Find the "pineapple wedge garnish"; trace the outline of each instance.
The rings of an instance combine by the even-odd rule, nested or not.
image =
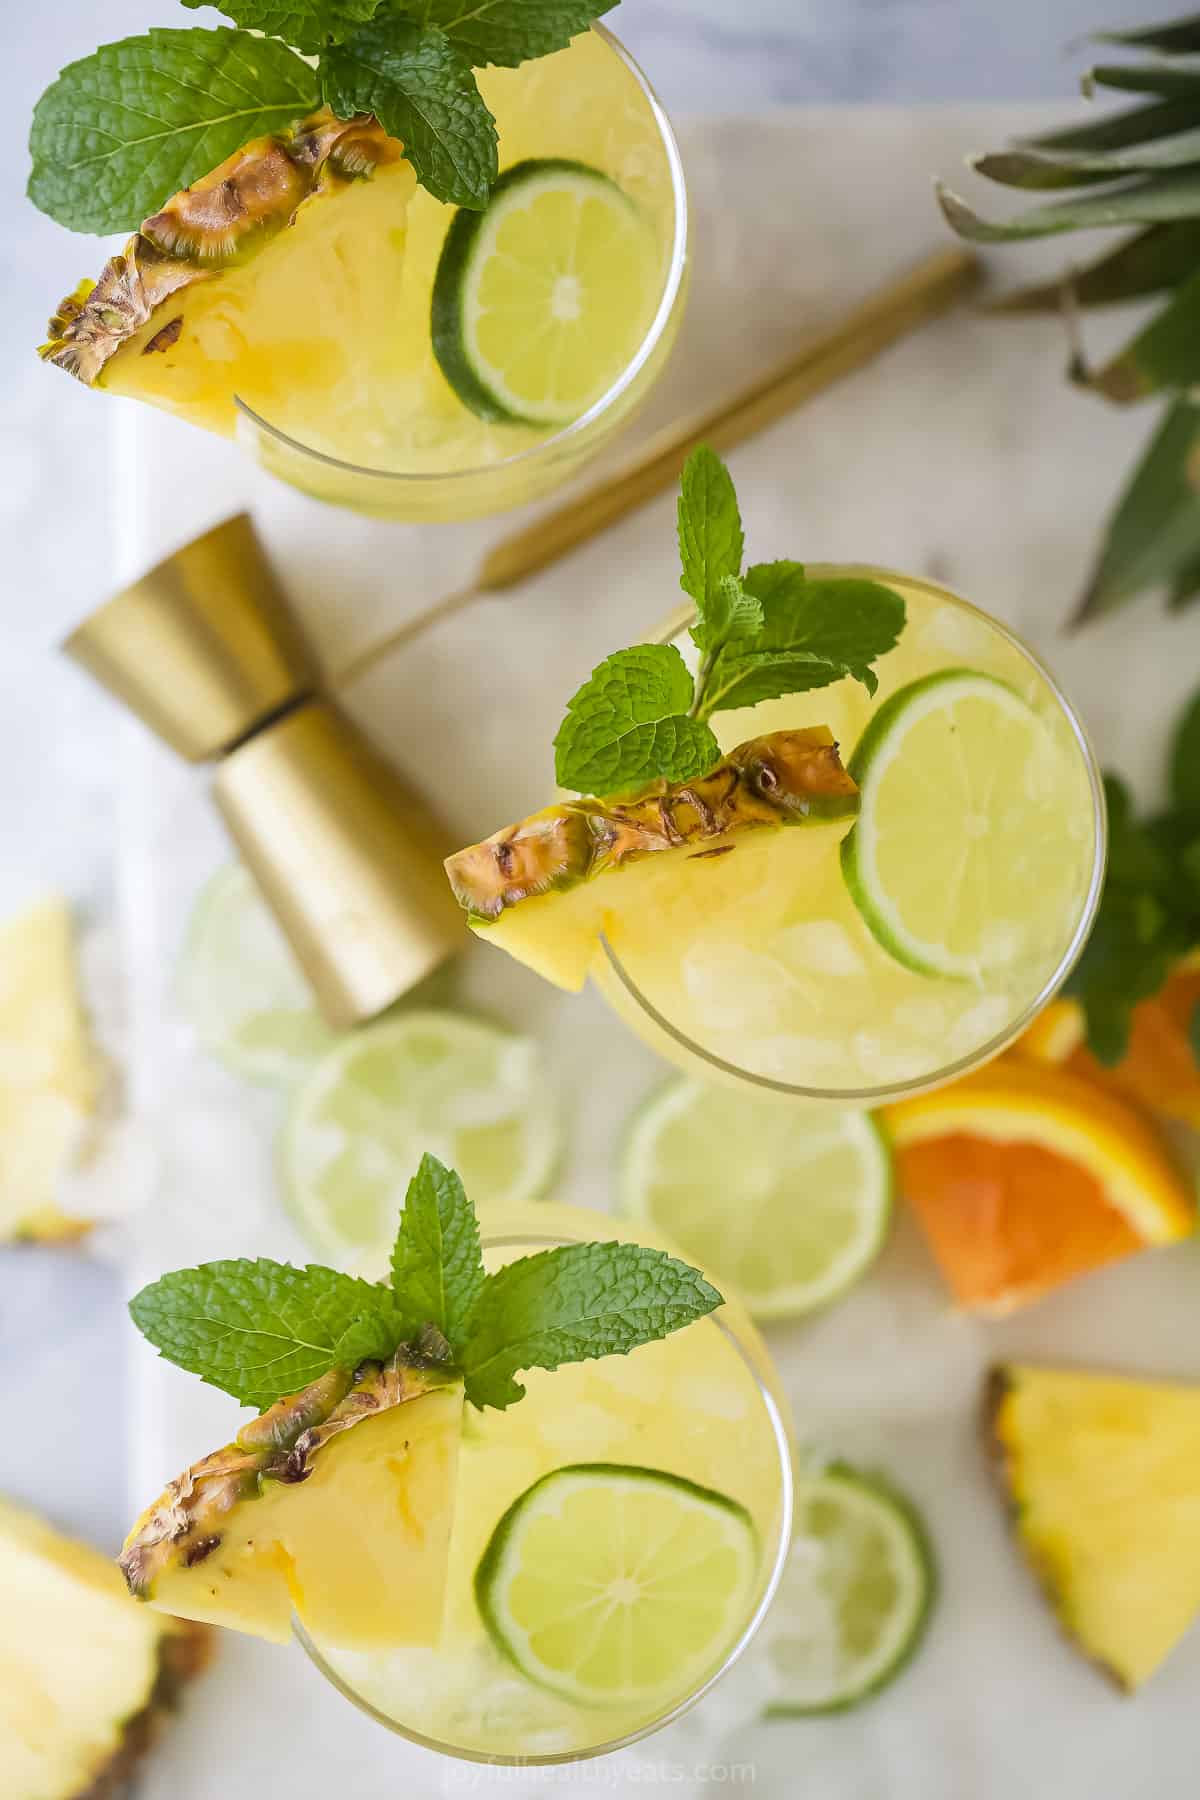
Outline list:
[[[674,922],[694,921],[727,888],[750,894],[768,874],[768,859],[755,852],[780,836],[780,827],[830,825],[844,833],[859,808],[858,786],[842,765],[832,733],[825,726],[775,732],[739,745],[704,776],[684,782],[659,782],[632,801],[584,799],[556,804],[446,859],[450,884],[474,929],[561,988],[576,992],[583,986],[603,935],[619,948],[622,919],[650,920],[661,941],[670,941]]]
[[[56,895],[34,904],[0,926],[0,1241],[23,1239],[51,1242],[76,1238],[87,1229],[87,1221],[70,1216],[58,1205],[61,1186],[85,1144],[106,1080],[106,1066],[91,1040],[80,996],[72,921],[66,901]]]
[[[293,1614],[318,1642],[353,1650],[436,1642],[441,1629],[462,1409],[462,1385],[403,1346],[387,1364],[367,1364],[354,1378],[338,1369],[274,1404],[242,1430],[236,1442],[206,1457],[174,1480],[131,1529],[120,1559],[130,1590],[162,1611],[282,1642],[290,1637]]]
[[[323,417],[333,421],[357,410],[362,431],[380,406],[403,269],[407,209],[417,181],[399,146],[370,118],[340,122],[325,107],[283,133],[251,141],[191,187],[175,194],[107,264],[96,282],[84,280],[51,319],[41,356],[93,386],[151,402],[215,432],[232,435],[236,422],[235,395],[275,425],[312,441]]]
[[[988,1425],[1018,1537],[1065,1631],[1085,1653],[1127,1690],[1137,1689],[1159,1667],[1200,1611],[1200,1388],[1069,1370],[1009,1365],[995,1370],[987,1399]]]
[[[0,1498],[0,1792],[6,1800],[86,1800],[121,1793],[185,1682],[204,1667],[210,1636],[201,1628],[131,1607],[118,1572],[102,1553],[61,1535],[36,1514]]]

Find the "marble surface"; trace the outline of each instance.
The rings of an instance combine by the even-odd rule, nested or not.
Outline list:
[[[905,1681],[860,1715],[793,1728],[747,1727],[756,1696],[754,1674],[721,1690],[687,1725],[601,1766],[594,1779],[633,1786],[670,1778],[684,1800],[712,1785],[685,1773],[700,1762],[753,1763],[763,1800],[787,1800],[798,1770],[821,1800],[1075,1800],[1132,1791],[1152,1733],[1161,1800],[1181,1798],[1194,1761],[1187,1698],[1200,1671],[1200,1634],[1193,1635],[1134,1708],[1121,1705],[1061,1640],[1013,1555],[978,1442],[978,1393],[993,1358],[1031,1356],[1194,1377],[1195,1243],[1107,1272],[1000,1326],[953,1315],[912,1222],[901,1218],[877,1270],[829,1314],[769,1336],[803,1439],[886,1470],[919,1500],[942,1560],[944,1597],[928,1647]],[[1109,757],[1147,789],[1158,778],[1166,722],[1200,667],[1200,611],[1168,622],[1132,610],[1072,640],[1060,628],[1089,552],[1098,509],[1127,459],[1138,423],[1084,401],[1059,379],[1063,347],[1056,321],[1002,325],[962,308],[730,455],[754,555],[867,560],[940,576],[1013,625],[1053,664]],[[695,404],[698,369],[715,399],[940,239],[924,177],[994,129],[994,109],[781,108],[766,118],[682,122],[680,132],[696,223],[693,293],[678,352],[634,434]],[[549,744],[566,693],[613,644],[634,641],[675,602],[677,575],[672,496],[665,495],[560,566],[431,630],[347,692],[347,704],[403,767],[419,775],[439,746],[446,820],[464,840],[539,803],[550,780]],[[283,1103],[234,1079],[195,1052],[172,1005],[167,973],[197,887],[226,855],[200,774],[130,730],[122,758],[121,917],[133,978],[129,1065],[137,1104],[161,1160],[159,1189],[127,1263],[129,1283],[215,1254],[301,1253],[280,1203],[273,1153]],[[254,471],[232,448],[144,410],[122,420],[121,564],[131,572],[238,503],[251,506],[316,646],[338,662],[433,597],[459,587],[497,521],[434,532],[380,524],[318,508]],[[273,1775],[313,1800],[335,1779],[350,1781],[356,1800],[510,1790],[511,1779],[464,1770],[353,1721],[300,1657],[233,1640],[148,1778],[146,1800],[209,1800],[205,1755],[253,1690],[267,1716],[292,1720],[285,1750],[268,1730],[242,1749],[221,1800],[250,1800]],[[544,1046],[568,1115],[568,1157],[555,1191],[569,1201],[609,1206],[621,1125],[662,1071],[592,996],[564,997],[482,944],[465,959],[462,999],[529,1030]],[[129,1462],[131,1504],[227,1431],[229,1402],[161,1362],[130,1333]],[[820,167],[832,151],[840,181],[781,216],[773,171]],[[1050,1754],[1063,1741],[1074,1751],[1072,1780]],[[546,1779],[527,1774],[517,1791],[536,1795]]]
[[[120,409],[39,368],[28,353],[51,301],[96,261],[96,247],[61,232],[21,200],[28,108],[62,61],[96,42],[97,8],[83,0],[64,0],[56,9],[0,19],[8,104],[0,121],[0,289],[7,328],[0,349],[0,531],[3,535],[4,649],[0,664],[0,911],[40,885],[61,885],[73,896],[89,934],[103,945],[116,928],[117,854],[132,798],[119,775],[129,743],[113,712],[51,647],[112,586],[120,547],[150,541],[124,459],[128,428]],[[1059,45],[1107,12],[1122,22],[1158,16],[1162,0],[1061,0],[997,5],[984,0],[739,0],[625,0],[618,28],[647,64],[676,113],[761,111],[772,103],[1067,95],[1073,72]],[[977,325],[953,340],[951,368],[967,393],[979,360],[1011,354],[1013,405],[978,429],[1007,484],[1024,498],[1019,538],[1012,542],[1006,507],[971,464],[972,428],[964,419],[964,455],[942,462],[940,479],[905,460],[904,529],[873,552],[962,581],[984,603],[1002,607],[1014,587],[1030,616],[1048,591],[1065,598],[1075,587],[1097,519],[1145,424],[1090,407],[1057,388],[1059,347],[1052,333],[1024,325],[1003,339]],[[41,1503],[100,1543],[113,1543],[125,1518],[127,1465],[123,1301],[129,1278],[97,1255],[0,1250],[0,1387],[7,1423],[0,1445],[0,1486]],[[898,467],[872,451],[872,416],[891,405],[913,442],[943,426],[907,350],[859,396],[831,396],[810,412],[793,460],[765,464],[748,511],[752,532],[792,513],[807,533],[821,527],[820,554],[862,553],[860,495],[896,486]],[[836,194],[811,196],[823,219],[821,259],[804,272],[795,264],[759,271],[775,292],[761,354],[786,343],[798,302],[831,293],[855,246],[855,231],[840,219]],[[1097,638],[1109,692],[1095,720],[1108,749],[1132,748],[1133,716],[1119,717],[1116,695],[1150,615],[1116,621]],[[877,179],[888,114],[822,114],[829,141],[844,122],[859,147],[837,173],[840,186]],[[944,114],[918,178],[1017,121],[1006,108],[992,116]],[[200,526],[224,476],[185,499],[159,504],[153,529],[175,539]],[[165,0],[105,0],[102,34],[111,39],[166,19]],[[1062,460],[1030,461],[1026,433],[1036,405],[1050,390]],[[923,187],[904,190],[915,241],[937,240]],[[178,437],[180,467],[217,466],[224,448]],[[317,508],[304,508],[314,542],[337,539]],[[1176,661],[1181,681],[1197,660],[1194,630]],[[658,407],[685,392],[678,363]],[[735,140],[704,131],[714,157]],[[1160,741],[1154,734],[1144,748],[1147,775]],[[712,348],[693,334],[680,356]],[[883,188],[877,205],[890,211],[893,189]],[[882,1795],[881,1782],[845,1794]],[[819,150],[807,167],[826,168]]]

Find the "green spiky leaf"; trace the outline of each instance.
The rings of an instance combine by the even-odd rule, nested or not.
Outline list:
[[[1002,243],[1029,240],[1081,230],[1137,224],[1153,224],[1200,217],[1200,167],[1189,168],[1133,181],[1090,198],[1086,197],[1031,208],[1004,222],[989,222],[950,189],[938,183],[937,196],[947,222],[965,240],[981,243]]]
[[[1097,86],[1115,91],[1153,94],[1163,98],[1200,96],[1200,58],[1181,57],[1139,64],[1096,65],[1085,73],[1081,85],[1085,95],[1091,94]]]
[[[990,302],[987,310],[1001,313],[1062,312],[1068,288],[1072,304],[1084,309],[1122,303],[1163,291],[1189,278],[1200,266],[1200,220],[1189,220],[1167,225],[1152,226],[1127,238],[1114,249],[1082,268],[1065,270],[1057,279],[1010,292]]]
[[[1078,618],[1082,620],[1108,613],[1145,589],[1169,585],[1200,556],[1200,404],[1181,395],[1168,408],[1108,524],[1101,553],[1080,605]]]
[[[1188,128],[1197,123],[1197,110],[1193,100],[1188,97],[1151,102],[1114,113],[1105,113],[1085,124],[1020,138],[1016,142],[1027,147],[1067,150],[1076,149],[1117,149],[1125,145],[1144,143]]]
[[[1093,42],[1159,51],[1166,53],[1200,51],[1200,13],[1160,24],[1128,30],[1104,30],[1093,34]]]
[[[1166,388],[1181,388],[1200,380],[1200,268],[1176,290],[1172,298],[1120,353],[1095,371],[1077,362],[1072,375],[1117,404],[1132,404]]]

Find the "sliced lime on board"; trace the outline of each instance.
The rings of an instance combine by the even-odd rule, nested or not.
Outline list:
[[[426,1150],[457,1170],[477,1207],[540,1198],[555,1171],[560,1145],[560,1115],[534,1042],[482,1021],[449,1012],[429,1010],[399,1014],[349,1035],[319,1062],[293,1096],[281,1139],[281,1168],[288,1202],[300,1226],[317,1249],[341,1259],[388,1252],[406,1187]]]
[[[798,1485],[796,1517],[792,1544],[779,1592],[763,1629],[775,1694],[767,1713],[782,1717],[834,1711],[852,1707],[890,1683],[914,1654],[927,1626],[936,1586],[933,1557],[924,1527],[911,1505],[882,1481],[838,1462]]]
[[[892,1211],[892,1158],[880,1126],[864,1112],[827,1108],[809,1110],[684,1078],[670,1081],[647,1101],[635,1118],[626,1142],[621,1171],[621,1202],[626,1215],[658,1228],[680,1251],[734,1287],[753,1315],[762,1320],[797,1317],[831,1301],[860,1278],[882,1247]]]
[[[202,889],[189,921],[174,978],[174,1003],[192,1028],[200,1045],[234,1072],[252,1080],[281,1085],[293,1084],[335,1043],[335,1035],[323,1021],[303,973],[250,872],[238,863],[219,870]]]
[[[758,1563],[758,1535],[747,1511],[727,1497],[662,1471],[625,1465],[581,1464],[558,1469],[527,1488],[500,1520],[478,1567],[475,1584],[478,1607],[494,1643],[531,1680],[584,1706],[624,1706],[687,1695],[713,1671],[740,1634]]]
[[[460,210],[450,225],[438,266],[432,296],[432,342],[441,369],[463,403],[483,419],[549,426],[568,424],[606,393],[633,359],[647,330],[661,277],[655,235],[633,201],[604,172],[564,159],[533,159],[514,165],[499,178],[485,211]]]
[[[1043,718],[1008,684],[970,669],[949,669],[915,681],[892,695],[872,718],[848,765],[861,790],[860,816],[840,847],[848,891],[874,937],[894,959],[918,974],[976,980],[1055,940],[1064,918],[1071,917],[1075,859],[1065,855],[1078,796],[1062,747]]]

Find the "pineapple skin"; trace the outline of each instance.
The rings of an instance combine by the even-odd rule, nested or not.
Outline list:
[[[209,1664],[215,1640],[208,1627],[174,1618],[163,1618],[153,1630],[157,1638],[151,1666],[151,1677],[141,1705],[120,1721],[116,1748],[98,1747],[81,1787],[75,1775],[66,1786],[5,1794],[5,1800],[121,1800],[141,1760],[150,1750],[177,1707],[184,1689]],[[83,1595],[115,1596],[116,1605],[122,1605],[119,1580],[108,1558],[90,1546],[60,1534],[41,1516],[0,1496],[0,1542],[7,1548],[17,1548],[78,1585]],[[4,1643],[4,1614],[0,1610],[0,1650],[28,1654],[28,1643],[9,1646]],[[69,1716],[76,1717],[77,1704],[69,1709]],[[68,1698],[77,1703],[85,1696],[75,1695]]]
[[[1123,1695],[1133,1695],[1163,1662],[1200,1611],[1200,1560],[1193,1548],[1194,1533],[1176,1528],[1177,1548],[1191,1551],[1191,1567],[1173,1562],[1162,1581],[1170,1580],[1165,1621],[1155,1615],[1150,1584],[1139,1584],[1136,1608],[1130,1607],[1127,1635],[1119,1646],[1111,1629],[1102,1644],[1085,1588],[1086,1574],[1097,1570],[1103,1583],[1120,1577],[1102,1543],[1087,1543],[1084,1531],[1078,1533],[1091,1559],[1081,1580],[1079,1563],[1072,1566],[1068,1531],[1048,1531],[1040,1513],[1036,1433],[1019,1409],[1024,1392],[1037,1385],[1060,1400],[1060,1412],[1041,1422],[1048,1438],[1061,1445],[1071,1432],[1071,1409],[1077,1414],[1080,1432],[1097,1430],[1096,1401],[1113,1407],[1123,1426],[1136,1422],[1147,1441],[1169,1424],[1183,1443],[1183,1495],[1191,1514],[1200,1510],[1200,1391],[1183,1383],[1148,1383],[1108,1373],[997,1364],[985,1382],[983,1409],[984,1441],[1007,1503],[1015,1535],[1066,1639]],[[1122,1550],[1139,1527],[1152,1545],[1173,1543],[1159,1520],[1143,1518],[1130,1525],[1128,1504],[1119,1525]],[[1157,1462],[1146,1480],[1146,1499],[1156,1499],[1167,1485],[1176,1501],[1180,1496],[1171,1466]],[[1093,1508],[1104,1470],[1094,1469],[1080,1475],[1080,1515]],[[1087,1417],[1079,1403],[1086,1395]]]
[[[252,140],[190,187],[179,191],[130,238],[122,251],[109,260],[97,281],[82,280],[51,317],[39,356],[90,386],[101,383],[106,363],[163,311],[161,327],[141,346],[141,355],[167,352],[179,336],[182,320],[164,316],[172,297],[254,257],[279,232],[294,223],[299,208],[310,199],[340,191],[350,183],[403,160],[403,148],[367,115],[341,122],[324,106],[283,133]]]
[[[547,808],[446,859],[445,867],[454,895],[474,923],[491,924],[507,909],[527,900],[572,887],[648,855],[698,845],[755,827],[801,824],[850,815],[857,810],[858,786],[842,765],[833,735],[825,726],[775,732],[739,745],[705,775],[679,783],[657,782],[644,794],[628,802],[583,799]],[[693,850],[693,856],[722,855],[728,845]]]
[[[441,1358],[403,1345],[386,1364],[368,1363],[354,1374],[337,1369],[275,1404],[245,1426],[237,1439],[180,1474],[135,1522],[118,1560],[131,1594],[166,1612],[231,1627],[278,1643],[290,1640],[294,1612],[315,1635],[352,1649],[432,1641],[440,1627],[462,1398],[461,1382]]]

